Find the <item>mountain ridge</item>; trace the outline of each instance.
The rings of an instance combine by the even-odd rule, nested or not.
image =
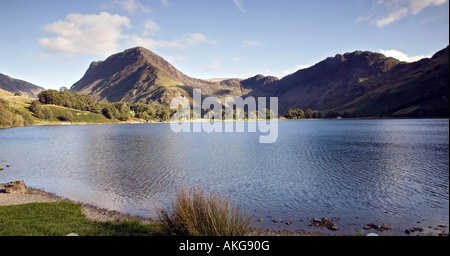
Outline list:
[[[45,88],[41,87],[25,81],[13,78],[4,74],[0,73],[0,89],[13,93],[20,93],[24,96],[32,98],[37,98],[38,93],[41,91],[45,90]]]
[[[104,61],[92,62],[90,66],[83,77],[71,87],[71,90],[86,94],[91,96],[98,100],[105,100],[113,102],[134,102],[149,103],[153,101],[161,103],[169,103],[170,98],[178,95],[189,96],[189,92],[184,91],[184,86],[200,89],[206,93],[213,94],[215,93],[214,83],[189,77],[178,70],[169,63],[159,56],[148,50],[142,47],[136,47],[113,55],[109,57]]]
[[[326,59],[309,68],[300,70],[259,90],[252,92],[250,96],[261,97],[279,97],[281,114],[292,108],[314,109],[323,112],[333,111],[350,112],[357,116],[374,116],[394,114],[398,112],[403,115],[416,115],[401,110],[414,107],[420,110],[420,105],[433,95],[437,95],[434,103],[422,110],[430,112],[430,108],[439,108],[433,112],[444,112],[448,113],[448,109],[439,98],[448,97],[448,47],[438,52],[430,59],[424,59],[411,63],[403,62],[379,53],[356,51],[352,53],[340,54]],[[394,92],[399,90],[416,99],[413,101],[398,94],[397,98],[385,96]],[[427,74],[431,70],[435,70],[434,74]],[[420,100],[421,95],[428,94]],[[433,76],[439,77],[433,80]]]
[[[445,69],[448,65],[448,46],[430,58],[411,63],[403,62],[385,55],[368,51],[356,51],[329,57],[313,66],[298,71],[281,79],[275,77],[258,75],[247,79],[225,79],[203,80],[190,77],[181,72],[161,57],[142,47],[133,48],[111,56],[104,61],[92,63],[83,78],[72,86],[71,90],[90,95],[99,100],[147,103],[155,102],[168,105],[171,99],[180,95],[192,99],[192,89],[201,89],[204,96],[279,97],[280,115],[293,108],[313,109],[323,112],[331,111],[350,112],[357,116],[374,116],[396,114],[414,115],[414,111],[448,113],[448,107],[443,106],[438,98],[445,99],[448,91],[448,78]]]

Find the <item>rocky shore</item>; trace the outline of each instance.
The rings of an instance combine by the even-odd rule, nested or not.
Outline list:
[[[27,188],[19,193],[15,192],[11,193],[2,192],[2,185],[4,188],[4,184],[0,184],[0,206],[5,206],[26,204],[33,203],[41,203],[56,202],[67,201],[77,203],[81,205],[83,214],[90,220],[99,221],[110,221],[133,220],[138,220],[144,223],[155,222],[154,220],[141,217],[137,216],[133,216],[126,214],[101,208],[91,205],[73,201],[42,190],[31,188]],[[22,182],[13,182],[16,184],[22,184]]]
[[[159,221],[150,218],[146,218],[139,216],[135,216],[105,209],[99,207],[70,200],[42,190],[33,188],[27,187],[23,181],[15,181],[0,185],[0,207],[3,206],[17,205],[33,203],[42,203],[67,201],[76,203],[82,205],[82,213],[89,219],[95,221],[112,221],[137,220],[143,223],[155,223]],[[343,235],[341,234],[335,234],[325,233],[318,231],[277,230],[250,228],[249,232],[246,236],[330,236]],[[339,231],[338,225],[328,218],[317,219],[313,218],[309,227],[326,228],[330,231]],[[381,225],[370,223],[363,227],[363,230],[369,231],[373,230],[381,232],[392,229],[385,224]],[[434,234],[424,234],[424,229],[416,227],[405,230],[405,235],[432,235]],[[439,230],[435,228],[436,231],[440,231],[440,233],[433,235],[445,236],[449,234],[445,232],[446,226],[439,225]],[[285,225],[291,225],[288,221]],[[261,218],[258,222],[264,221]],[[347,234],[350,235],[359,235],[357,234]],[[278,222],[276,219],[272,221]]]
[[[6,193],[1,191],[1,186],[5,184],[0,184],[0,207],[3,206],[17,205],[33,203],[43,203],[67,201],[77,203],[82,206],[82,213],[89,219],[95,221],[114,221],[133,220],[137,220],[143,223],[155,223],[157,220],[135,216],[105,209],[88,204],[73,201],[39,189],[27,187],[26,190],[19,193]],[[247,236],[326,236],[328,235],[318,232],[306,232],[283,230],[284,231],[272,230],[263,230],[251,228]],[[22,184],[22,182],[13,182],[17,184]]]

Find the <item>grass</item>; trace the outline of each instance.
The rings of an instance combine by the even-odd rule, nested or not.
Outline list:
[[[188,192],[181,190],[172,204],[172,210],[162,210],[161,215],[163,232],[168,235],[183,236],[242,236],[246,234],[248,230],[248,226],[250,222],[250,218],[236,208],[231,208],[230,203],[228,198],[223,198],[218,194],[214,194],[207,195],[204,190],[195,189]]]
[[[61,122],[61,118],[66,112],[70,112],[72,114],[73,118],[73,123],[90,123],[94,124],[103,123],[113,123],[114,121],[107,118],[101,114],[97,114],[89,112],[72,109],[54,105],[45,105],[44,108],[49,108],[53,113],[53,118],[48,121],[55,122]]]
[[[143,224],[138,221],[126,221],[98,222],[89,220],[81,213],[81,205],[69,202],[59,202],[55,203],[34,203],[23,205],[5,206],[0,207],[0,236],[65,236],[70,233],[75,233],[81,236],[142,236],[159,233],[159,227],[155,224]]]
[[[73,202],[33,203],[21,205],[5,206],[0,206],[0,236],[65,236],[73,232],[81,236],[148,236],[152,235],[183,236],[244,236],[248,231],[248,226],[250,222],[250,218],[236,208],[232,208],[228,198],[224,198],[217,194],[208,195],[202,190],[195,189],[189,192],[181,191],[173,202],[171,210],[163,210],[161,214],[161,222],[145,224],[135,220],[100,222],[87,219],[81,210],[81,205]]]

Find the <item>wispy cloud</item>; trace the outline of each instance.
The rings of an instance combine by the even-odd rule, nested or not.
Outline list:
[[[223,62],[216,60],[215,60],[211,62],[208,67],[205,68],[205,71],[209,71],[208,72],[220,69],[222,69],[224,66]]]
[[[243,0],[233,0],[233,2],[239,10],[240,12],[245,13],[244,5],[242,1]]]
[[[415,15],[419,13],[424,9],[430,6],[437,6],[442,5],[448,2],[448,0],[410,0],[410,8],[413,15]]]
[[[152,11],[151,9],[142,4],[136,0],[115,0],[114,3],[126,11],[130,14],[133,15],[137,13],[139,10],[139,12],[148,13]]]
[[[367,21],[377,27],[382,28],[389,25],[394,23],[404,18],[412,15],[416,15],[420,13],[426,8],[432,6],[439,6],[447,3],[450,0],[378,0],[375,5],[376,7],[376,11],[368,15],[364,15],[357,18],[356,23]]]
[[[424,58],[430,58],[431,56],[422,55],[414,56],[410,56],[407,54],[403,52],[393,49],[389,50],[385,50],[381,49],[380,52],[386,56],[395,58],[401,61],[408,62],[413,62],[418,61]]]
[[[409,9],[405,7],[400,9],[399,9],[392,12],[386,17],[380,18],[374,21],[374,23],[376,26],[381,28],[405,17],[409,14]]]
[[[184,56],[169,56],[165,58],[165,59],[171,63],[177,63],[186,61],[188,59]]]
[[[180,41],[188,46],[197,46],[201,44],[213,44],[213,45],[218,43],[217,40],[212,39],[201,33],[195,33],[193,34],[188,34],[181,37]]]
[[[126,42],[127,47],[141,46],[149,49],[166,48],[172,48],[185,49],[189,47],[197,46],[207,44],[217,44],[216,40],[212,39],[201,33],[195,33],[193,34],[186,34],[177,39],[169,41],[165,40],[156,40],[152,38],[148,37],[143,37],[134,35],[128,36],[123,36],[127,39]]]
[[[144,29],[143,36],[148,36],[153,35],[159,31],[161,30],[161,28],[155,21],[151,20],[146,20],[144,23]]]
[[[170,0],[160,0],[160,1],[164,7],[168,7],[172,4],[168,1]]]
[[[242,47],[254,47],[263,46],[263,44],[261,42],[257,41],[253,41],[245,40],[247,41],[242,41]]]

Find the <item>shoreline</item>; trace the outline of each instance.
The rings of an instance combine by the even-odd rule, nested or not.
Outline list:
[[[115,210],[111,210],[93,205],[69,199],[43,190],[30,187],[27,187],[27,191],[26,194],[12,194],[0,193],[0,207],[16,205],[23,205],[33,203],[69,202],[81,205],[81,210],[87,219],[98,222],[119,221],[128,221],[130,220],[137,221],[143,224],[154,224],[158,225],[160,221],[156,219],[123,213]],[[284,236],[291,237],[334,237],[357,236],[366,236],[365,234],[356,232],[357,233],[339,233],[325,232],[313,230],[268,229],[249,226],[248,233],[244,236],[255,237],[265,236],[268,237]],[[420,231],[419,233],[412,232],[411,235],[430,236],[449,236],[445,231],[446,227],[438,233],[432,233]],[[396,235],[397,236],[411,236],[408,234]],[[386,233],[387,236],[393,236],[389,233]],[[368,232],[368,234],[373,233],[378,233],[376,232]],[[383,236],[383,234],[379,234],[378,235]],[[317,225],[316,227],[321,227]]]
[[[0,193],[0,207],[5,206],[20,205],[34,203],[41,203],[64,202],[70,202],[78,204],[82,206],[82,213],[89,219],[95,221],[99,221],[103,222],[108,221],[137,220],[143,223],[158,222],[155,220],[150,218],[146,218],[139,216],[133,216],[129,214],[119,213],[121,212],[106,209],[98,207],[93,205],[71,200],[43,190],[30,187],[27,187],[27,191],[26,194],[10,194]]]
[[[80,122],[38,122],[32,125],[27,126],[7,127],[0,128],[0,130],[4,129],[8,129],[26,127],[34,127],[57,126],[74,126],[97,125],[108,125],[119,124],[123,125],[128,124],[160,124],[183,123],[200,123],[204,122],[206,123],[209,121],[205,120],[198,119],[196,120],[192,120],[188,122],[175,122],[167,121],[169,122],[146,121],[140,121],[136,120],[130,121],[116,121],[96,123]],[[336,120],[340,121],[345,120],[414,120],[445,119],[450,120],[450,117],[359,117],[357,118],[346,118],[338,119],[334,118],[330,119],[325,118],[319,119],[289,119],[283,118],[273,119],[273,121],[281,122],[288,121],[313,121]],[[217,121],[221,123],[234,122],[232,123],[241,122],[246,122],[244,123],[253,122],[264,122],[264,120],[253,121],[243,120],[245,121],[227,120],[221,120]]]
[[[0,207],[6,206],[30,204],[31,203],[41,203],[64,202],[72,202],[81,205],[82,212],[86,217],[87,219],[100,222],[136,220],[144,224],[154,223],[158,225],[159,221],[151,218],[147,218],[140,216],[122,213],[114,210],[110,210],[93,205],[71,200],[43,190],[30,187],[27,187],[27,191],[26,194],[10,194],[0,193]],[[274,236],[290,236],[294,237],[315,236],[334,236],[332,235],[314,231],[279,230],[261,229],[249,227],[249,231],[245,236],[267,236],[271,237]],[[339,237],[344,235],[335,235]]]

